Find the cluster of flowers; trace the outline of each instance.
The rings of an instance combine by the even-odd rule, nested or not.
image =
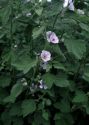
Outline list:
[[[59,43],[59,40],[57,36],[54,32],[50,31],[46,32],[47,41],[50,43],[56,44]],[[43,62],[47,62],[51,60],[51,53],[49,51],[43,50],[42,50],[41,54],[41,58]]]
[[[75,10],[74,4],[74,0],[64,0],[63,7],[63,8],[67,8],[66,7],[70,10],[73,11]],[[84,15],[84,11],[79,9],[77,9],[77,14]],[[85,2],[85,4],[86,4],[86,3]]]
[[[40,57],[42,61],[42,65],[41,65],[43,69],[46,69],[46,65],[48,64],[48,60],[49,61],[53,58],[50,56],[52,56],[50,52],[46,50],[42,50],[41,54],[40,52]],[[47,31],[46,34],[46,38],[48,42],[54,44],[58,44],[59,43],[59,39],[55,33],[51,31]],[[64,0],[63,7],[63,8],[67,8],[72,11],[76,10],[75,9],[74,4],[74,0]],[[47,87],[43,80],[40,80],[39,83],[39,85],[35,85],[33,82],[31,86],[30,85],[30,90],[33,91],[31,90],[39,88],[42,89],[47,89]],[[78,12],[76,13],[80,14],[84,14],[84,12],[79,9],[78,8]],[[30,14],[32,13],[27,13],[26,15],[27,17],[32,15]],[[23,85],[27,85],[27,84],[26,80]],[[30,2],[32,0],[26,0],[26,2]],[[47,2],[51,2],[53,0],[47,0]],[[39,2],[42,2],[42,0],[39,0]]]
[[[39,84],[36,84],[32,83],[30,87],[30,91],[32,92],[38,88],[38,89],[42,89],[46,90],[48,88],[46,84],[45,84],[43,80],[39,80],[38,83]],[[27,86],[28,84],[26,79],[24,78],[22,78],[20,82],[21,82],[23,86]]]
[[[42,81],[44,80],[40,80],[39,83],[40,84],[36,84],[32,83],[32,85],[30,87],[30,91],[33,92],[34,92],[34,90],[38,89],[42,89],[46,90],[48,88],[44,82]]]

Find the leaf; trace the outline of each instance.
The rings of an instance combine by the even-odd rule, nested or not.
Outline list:
[[[89,102],[85,107],[86,112],[89,116]]]
[[[41,7],[35,10],[35,12],[40,16],[42,14],[43,8]]]
[[[2,88],[9,86],[10,85],[11,79],[9,75],[1,75],[0,78],[0,87],[4,87]]]
[[[68,52],[73,54],[77,59],[81,59],[83,56],[83,55],[86,51],[86,46],[84,42],[77,40],[72,40],[68,39],[70,40],[65,40],[65,43],[64,43],[67,48]]]
[[[62,70],[66,71],[64,70],[66,70],[63,64],[58,62],[53,62],[54,64],[53,63],[54,68]]]
[[[40,36],[43,32],[45,28],[45,26],[42,26],[38,28],[34,28],[33,33],[32,37],[33,35],[33,39],[35,39]]]
[[[84,80],[88,81],[89,83],[89,65],[86,65],[84,71],[83,76],[82,76]]]
[[[42,115],[45,120],[48,120],[49,119],[49,115],[48,112],[45,111],[44,110]]]
[[[65,76],[61,75],[59,77],[51,74],[49,73],[45,73],[47,74],[43,75],[43,79],[45,82],[48,88],[50,89],[52,86],[54,84],[59,87],[68,87],[70,85],[68,80],[67,80]]]
[[[16,84],[12,87],[10,96],[15,97],[15,98],[20,95],[23,89],[23,85],[19,83]]]
[[[19,103],[14,103],[11,107],[9,111],[10,116],[21,116],[22,115],[21,104],[22,103],[17,102]]]
[[[45,81],[45,83],[49,89],[51,88],[54,82],[55,76],[51,74],[47,73],[44,75],[43,75],[42,79],[43,77],[43,81]]]
[[[74,97],[72,101],[75,103],[84,103],[88,101],[88,98],[86,94],[82,91],[77,91],[75,96]]]
[[[0,88],[0,104],[3,104],[3,99],[7,97],[8,95],[8,93],[4,88]]]
[[[54,104],[55,108],[60,109],[61,112],[65,113],[69,113],[71,111],[70,106],[70,104],[68,100],[64,99],[61,100],[61,101]]]
[[[18,96],[22,93],[23,89],[23,85],[19,83],[17,83],[12,87],[11,91],[10,96],[6,97],[4,100],[4,102],[10,102],[14,103],[14,102]]]
[[[13,66],[18,70],[24,71],[23,72],[25,75],[29,70],[35,66],[36,66],[36,62],[37,63],[35,59],[32,59],[28,56],[24,54],[23,56],[19,57],[19,56],[14,60],[12,62],[12,66]]]
[[[88,25],[83,23],[79,23],[80,27],[84,30],[88,32],[89,32],[89,26]]]
[[[13,125],[23,125],[24,123],[22,118],[15,118],[13,121]]]
[[[2,14],[2,20],[4,26],[8,21],[10,17],[11,13],[11,8],[9,4],[8,4],[6,8],[3,9]]]
[[[57,77],[55,80],[55,85],[59,87],[66,87],[70,86],[70,84],[68,80],[64,77],[64,78],[60,76],[61,77]]]
[[[24,100],[22,103],[22,107],[21,105],[22,109],[23,117],[27,116],[29,114],[33,113],[36,109],[36,104],[34,100]]]

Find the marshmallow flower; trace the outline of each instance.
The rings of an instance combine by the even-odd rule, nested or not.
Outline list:
[[[47,62],[51,60],[51,53],[48,51],[43,50],[41,54],[41,59],[44,61],[42,62]]]
[[[69,4],[68,9],[72,11],[74,11],[74,4],[73,0],[69,0]]]
[[[74,4],[73,0],[64,0],[63,7],[64,8],[68,7],[69,10],[74,11]]]
[[[68,6],[69,0],[64,0],[63,7],[66,8]]]
[[[57,44],[55,43],[59,43],[59,40],[55,33],[51,31],[47,31],[49,32],[46,32],[47,41],[50,43]]]

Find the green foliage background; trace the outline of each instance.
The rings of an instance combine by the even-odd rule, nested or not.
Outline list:
[[[72,12],[66,9],[62,9],[63,0],[53,0],[52,3],[48,3],[44,0],[43,3],[39,3],[38,0],[33,0],[27,3],[21,0],[0,0],[0,125],[84,125],[88,125],[89,113],[89,0],[75,0],[75,5],[76,9],[83,9],[86,13],[83,15],[78,15],[76,11]],[[38,63],[38,59],[35,53],[40,53],[44,48],[45,45],[46,49],[52,53],[52,60],[48,63],[46,71],[41,69]],[[53,31],[56,33],[60,40],[59,44],[53,45],[48,44],[45,35],[45,31]],[[30,88],[33,82],[37,85],[39,79],[43,79],[48,87],[46,90],[42,89],[34,89],[32,92]],[[27,86],[24,86],[23,82],[27,82]],[[31,12],[30,16],[25,15]]]

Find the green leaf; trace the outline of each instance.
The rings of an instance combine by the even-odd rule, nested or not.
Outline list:
[[[13,121],[13,125],[23,125],[24,123],[22,118],[15,118]]]
[[[60,109],[61,112],[65,113],[69,113],[71,111],[70,106],[70,104],[68,100],[64,99],[60,100],[62,101],[56,103],[55,105],[54,103],[55,108]]]
[[[64,78],[60,76],[56,78],[55,81],[55,85],[59,87],[66,87],[70,86],[70,84],[68,80],[64,77]]]
[[[68,39],[70,40],[65,40],[65,43],[64,43],[67,48],[68,52],[73,54],[77,59],[81,59],[83,56],[83,55],[86,51],[86,44],[83,42],[79,40],[72,40]]]
[[[42,35],[43,32],[45,28],[45,26],[42,26],[38,28],[34,28],[33,33],[32,37],[33,35],[33,39],[35,39],[41,35]]]
[[[66,70],[63,64],[58,62],[53,62],[54,64],[53,63],[54,68],[64,70],[65,71]]]
[[[79,23],[80,27],[84,30],[88,32],[89,32],[89,26],[88,25],[83,23]]]
[[[83,79],[89,82],[89,65],[86,65],[84,71],[83,75]]]
[[[37,61],[34,59],[32,59],[28,56],[24,54],[23,56],[19,57],[19,56],[14,60],[12,62],[12,66],[13,66],[18,70],[24,71],[23,72],[25,75],[29,70],[35,66],[36,66]]]
[[[85,108],[87,114],[89,115],[89,104],[87,104]]]
[[[1,75],[0,78],[0,87],[4,87],[2,88],[9,86],[10,85],[11,79],[9,75]]]
[[[0,88],[0,104],[3,104],[3,99],[7,97],[8,95],[8,93],[4,88]]]
[[[22,103],[17,102],[19,103],[14,103],[11,107],[9,111],[10,116],[21,116],[22,115],[21,104]]]
[[[17,83],[12,87],[11,91],[10,96],[6,97],[4,100],[4,102],[10,102],[14,103],[14,102],[18,96],[22,93],[23,89],[23,85],[21,83]]]
[[[24,100],[22,103],[22,107],[21,105],[22,109],[23,117],[27,116],[29,114],[33,113],[36,109],[36,104],[34,100]]]
[[[77,91],[72,101],[75,103],[86,103],[88,100],[88,98],[86,94],[82,91]]]
[[[35,12],[40,16],[42,14],[43,8],[41,7],[35,10]]]
[[[45,111],[44,110],[42,115],[45,120],[48,120],[49,119],[49,115],[48,112]]]
[[[15,98],[20,95],[23,89],[23,85],[19,83],[16,84],[12,87],[10,96],[15,97]]]
[[[2,14],[2,20],[4,26],[8,21],[10,17],[11,13],[11,8],[9,4],[8,4],[6,8],[3,9]]]
[[[49,73],[45,73],[47,74],[43,75],[43,79],[45,82],[48,88],[50,89],[52,86],[54,84],[59,87],[68,87],[70,85],[68,80],[66,79],[65,75],[63,76],[64,75],[56,76]]]
[[[49,89],[51,88],[54,82],[55,78],[55,76],[51,74],[47,73],[44,75],[42,76],[44,77],[42,77],[45,82],[45,83]]]

